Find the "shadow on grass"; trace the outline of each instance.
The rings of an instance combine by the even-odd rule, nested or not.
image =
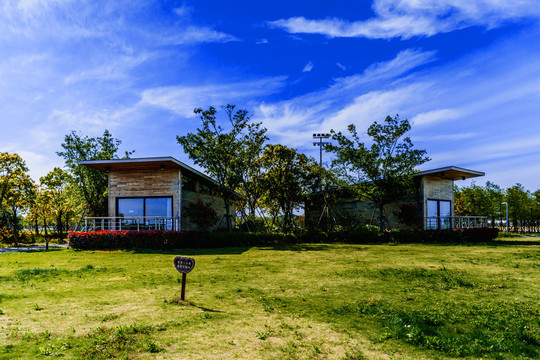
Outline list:
[[[491,245],[496,245],[494,246],[503,245],[512,245],[525,246],[529,246],[533,245],[540,246],[540,237],[526,237],[524,238],[513,238],[512,240],[502,239],[496,240],[492,242],[488,243]]]
[[[184,249],[162,250],[142,249],[138,249],[130,250],[137,254],[158,254],[181,255],[191,256],[200,255],[239,255],[251,249],[251,247],[223,247],[219,248],[212,248],[190,249]]]
[[[182,301],[180,297],[175,297],[169,300],[165,300],[163,301],[167,304],[183,306],[191,306],[199,309],[205,312],[222,313],[224,313],[224,311],[207,308],[203,306],[201,306],[195,303],[188,300],[183,300]]]

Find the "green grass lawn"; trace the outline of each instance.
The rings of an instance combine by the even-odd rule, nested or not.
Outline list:
[[[496,246],[392,245],[302,245],[273,247],[190,250],[172,253],[53,250],[46,252],[0,254],[0,359],[63,358],[256,359],[429,359],[463,358],[523,359],[540,357],[540,302],[540,247],[529,242],[523,247],[517,240],[515,245]],[[195,269],[187,276],[186,303],[179,300],[181,276],[173,267],[174,255],[193,256],[196,261]]]

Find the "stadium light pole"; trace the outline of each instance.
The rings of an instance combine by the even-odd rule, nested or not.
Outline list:
[[[313,142],[314,147],[315,146],[319,146],[320,150],[320,166],[322,166],[322,152],[324,145],[329,144],[331,143],[329,142],[323,142],[323,139],[326,139],[330,137],[330,134],[326,133],[314,133],[313,136],[314,139],[318,139],[320,141],[316,142]]]
[[[508,207],[508,202],[503,202],[501,203],[506,205],[506,231],[508,234],[509,230],[509,224]]]

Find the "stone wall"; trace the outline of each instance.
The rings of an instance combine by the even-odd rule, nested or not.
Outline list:
[[[333,210],[331,215],[338,221],[348,217],[355,217],[364,225],[379,225],[379,209],[371,201],[362,201],[347,197],[341,197],[338,201]],[[389,222],[392,228],[408,228],[409,225],[401,224],[398,217],[395,213],[399,211],[401,205],[414,203],[418,208],[420,205],[417,200],[417,195],[403,197],[402,200],[384,206],[386,220],[385,223]],[[327,213],[323,213],[323,207],[322,203],[316,203],[306,204],[305,213],[307,223],[314,226],[319,225],[319,227],[325,228],[328,227],[327,222]],[[417,226],[421,226],[420,215],[420,210],[418,213],[418,222]]]
[[[426,175],[422,177],[421,188],[422,199],[423,207],[423,217],[427,217],[427,200],[447,200],[451,201],[452,216],[453,214],[453,204],[454,200],[453,187],[454,184],[452,180]]]

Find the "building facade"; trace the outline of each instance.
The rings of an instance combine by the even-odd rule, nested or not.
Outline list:
[[[197,230],[196,225],[187,218],[184,213],[186,205],[201,200],[205,203],[210,204],[222,220],[216,227],[224,227],[225,205],[223,199],[217,196],[218,185],[213,179],[172,157],[157,157],[153,158],[144,158],[82,161],[81,164],[108,174],[108,217],[86,218],[86,230],[108,229],[113,230],[140,230],[157,229],[181,231],[186,230]]]
[[[467,179],[486,175],[482,172],[466,169],[454,166],[440,168],[419,172],[413,175],[415,187],[414,193],[384,207],[385,217],[384,222],[391,228],[416,228],[429,230],[486,226],[486,218],[479,216],[454,216],[454,181]],[[355,199],[353,195],[340,194],[330,210],[319,199],[306,204],[306,222],[312,226],[322,225],[327,227],[329,222],[335,221],[339,218],[352,218],[356,215],[356,220],[364,224],[379,225],[379,211],[372,202]]]

